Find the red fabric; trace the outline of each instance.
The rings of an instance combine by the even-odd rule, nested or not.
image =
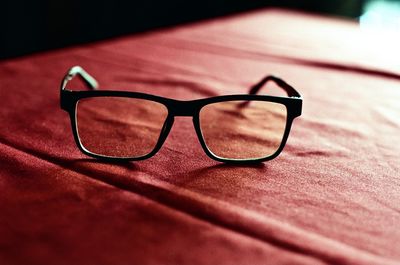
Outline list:
[[[400,132],[400,61],[397,53],[378,54],[389,49],[384,46],[373,46],[353,23],[349,22],[276,10],[265,10],[247,14],[146,34],[122,38],[0,62],[0,264],[393,264],[400,263],[400,147],[398,143]],[[247,87],[267,74],[277,75],[298,89],[304,98],[303,115],[295,121],[286,148],[276,160],[253,166],[231,166],[215,162],[205,155],[198,142],[190,119],[178,118],[164,146],[156,156],[145,161],[121,164],[104,163],[87,157],[80,153],[73,140],[68,115],[59,108],[59,83],[66,70],[73,65],[80,65],[97,78],[103,88],[146,92],[181,99],[192,99],[221,94],[246,93]],[[74,82],[76,88],[82,87],[78,82]]]

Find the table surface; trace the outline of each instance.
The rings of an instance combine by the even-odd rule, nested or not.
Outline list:
[[[398,143],[400,132],[400,59],[393,43],[361,32],[353,22],[275,9],[268,9],[157,31],[58,50],[0,62],[0,264],[317,264],[400,264],[400,147]],[[199,144],[190,119],[184,117],[176,119],[172,130],[159,153],[145,161],[116,164],[102,162],[82,155],[74,143],[68,117],[59,107],[59,84],[67,69],[74,65],[80,65],[97,78],[102,88],[145,92],[180,99],[194,99],[216,95],[246,93],[247,87],[267,74],[279,76],[298,89],[303,97],[303,115],[294,122],[285,150],[277,159],[258,165],[235,166],[219,163],[208,158]],[[71,85],[77,89],[84,89],[75,79]]]

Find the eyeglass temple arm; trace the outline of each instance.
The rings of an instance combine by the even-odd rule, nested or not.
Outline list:
[[[265,77],[260,81],[251,87],[250,86],[249,94],[254,95],[258,93],[259,91],[267,82],[272,81],[286,92],[289,97],[296,97],[301,98],[301,95],[291,86],[281,79],[270,75]]]
[[[86,72],[81,66],[75,66],[70,69],[64,77],[61,86],[61,90],[65,89],[68,82],[78,75],[88,88],[92,90],[97,90],[99,87],[99,85],[95,78]],[[272,81],[285,91],[289,97],[301,97],[301,95],[291,86],[281,79],[270,75],[265,77],[257,83],[251,87],[250,86],[249,94],[257,94],[259,91],[267,82]]]
[[[66,75],[65,75],[61,84],[61,90],[65,90],[68,83],[71,80],[76,76],[78,76],[85,84],[89,89],[93,90],[97,90],[99,87],[99,85],[95,78],[94,78],[83,69],[82,67],[78,66],[72,66],[74,67],[70,68]]]

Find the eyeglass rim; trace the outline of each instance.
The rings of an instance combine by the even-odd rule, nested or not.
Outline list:
[[[176,116],[188,116],[192,117],[195,130],[200,143],[207,156],[217,161],[240,164],[241,163],[255,163],[267,161],[275,158],[281,153],[287,141],[291,128],[292,123],[295,118],[301,115],[302,103],[302,97],[284,97],[265,95],[255,95],[245,94],[225,95],[186,101],[173,99],[145,93],[137,92],[106,90],[74,91],[72,90],[62,89],[60,97],[61,108],[69,113],[73,133],[75,141],[80,151],[89,156],[100,159],[111,161],[137,161],[147,159],[153,156],[159,151],[166,139],[171,129]],[[168,109],[168,114],[158,140],[153,150],[146,155],[133,157],[120,157],[108,156],[97,154],[86,149],[81,142],[78,133],[76,115],[76,110],[79,100],[87,98],[93,98],[95,97],[111,97],[132,98],[148,100],[163,104]],[[242,159],[226,158],[220,157],[212,153],[205,142],[201,129],[199,115],[202,108],[210,104],[235,100],[264,101],[278,103],[285,105],[287,112],[286,124],[284,134],[280,145],[276,152],[268,156],[257,158]]]

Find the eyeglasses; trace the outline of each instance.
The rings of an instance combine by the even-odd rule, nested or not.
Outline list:
[[[281,79],[271,76],[267,76],[250,88],[249,94],[219,96],[195,100],[185,101],[171,99],[143,93],[120,91],[98,90],[98,84],[96,80],[78,65],[71,68],[62,80],[60,91],[60,98],[61,108],[69,113],[74,137],[77,145],[82,152],[92,157],[116,161],[125,160],[141,160],[149,158],[158,152],[167,137],[176,116],[189,116],[193,118],[194,127],[201,145],[205,152],[209,157],[218,161],[238,163],[261,162],[275,158],[283,149],[288,137],[293,119],[301,115],[302,105],[302,98],[296,90]],[[280,97],[255,94],[269,81],[273,82],[285,91],[289,97]],[[76,76],[80,77],[90,90],[86,91],[73,91],[66,88],[68,82]]]

